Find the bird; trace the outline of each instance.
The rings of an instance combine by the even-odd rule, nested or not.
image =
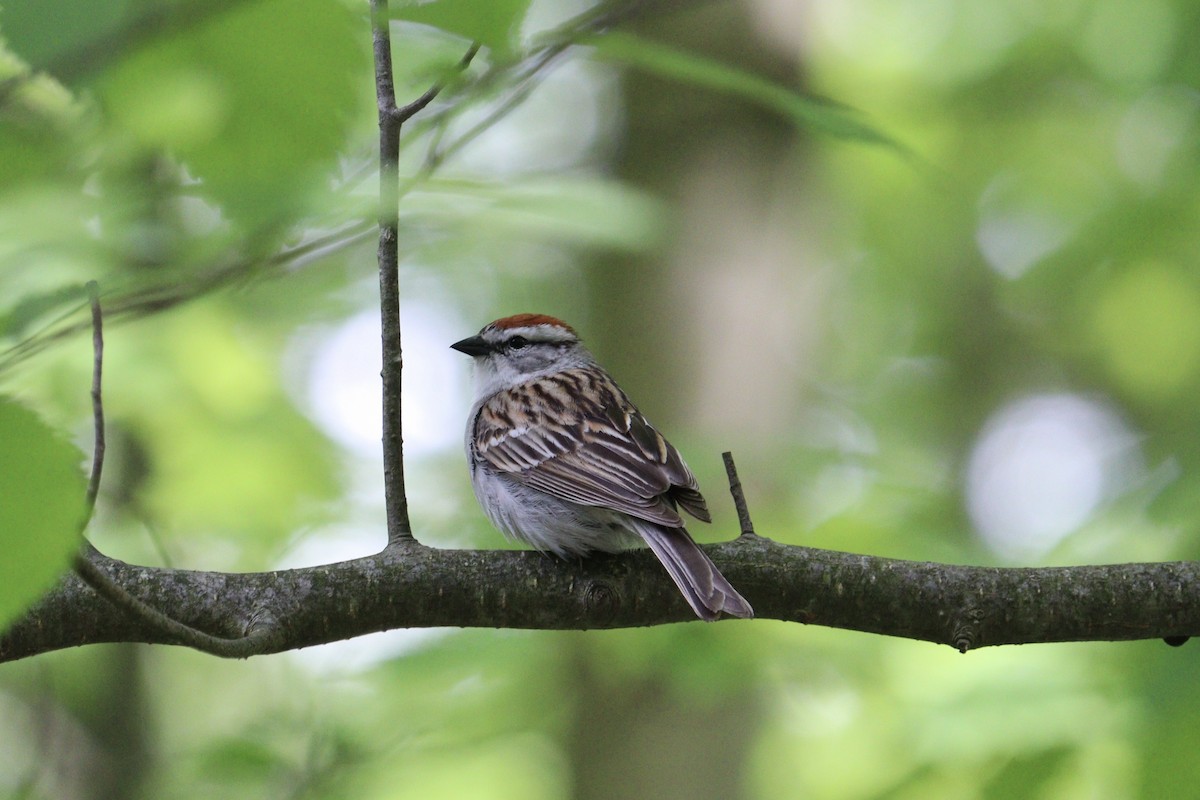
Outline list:
[[[475,398],[465,431],[465,449],[475,496],[490,522],[507,536],[563,558],[582,557],[594,551],[616,552],[641,539],[659,560],[697,616],[708,622],[725,615],[749,619],[755,615],[750,604],[726,579],[685,528],[680,508],[704,523],[712,520],[696,479],[677,450],[657,431],[589,352],[572,326],[546,314],[522,313],[497,319],[450,347],[474,358]]]

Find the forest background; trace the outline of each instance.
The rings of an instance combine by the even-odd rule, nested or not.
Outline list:
[[[759,533],[782,542],[915,560],[1009,567],[1197,559],[1200,497],[1200,293],[1197,195],[1200,15],[1188,2],[1164,0],[646,3],[584,42],[576,21],[617,8],[566,1],[442,2],[393,9],[399,102],[444,83],[445,91],[405,129],[400,232],[408,491],[416,537],[436,547],[508,547],[474,505],[460,448],[469,395],[467,364],[447,346],[500,315],[536,309],[568,319],[696,470],[717,519],[694,533],[707,542],[737,535],[719,453],[734,451]],[[199,3],[4,2],[0,26],[0,390],[89,450],[91,345],[83,283],[98,280],[110,313],[105,360],[109,455],[91,539],[103,552],[136,563],[233,572],[305,566],[370,554],[384,544],[374,223],[379,163],[367,4],[309,0]],[[63,651],[0,667],[0,792],[11,797],[681,797],[1177,797],[1196,784],[1194,651],[1153,641],[989,648],[963,656],[945,646],[762,620],[603,632],[398,630],[281,655],[228,662],[181,648],[110,645]],[[6,519],[4,600],[25,575],[46,582],[44,540]],[[483,47],[464,72],[456,69],[474,39]]]

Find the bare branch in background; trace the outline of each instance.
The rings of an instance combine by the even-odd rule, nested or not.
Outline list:
[[[227,263],[217,263],[191,281],[166,283],[110,296],[106,303],[105,314],[108,323],[140,318],[174,308],[218,290],[234,286],[240,282],[273,277],[286,270],[296,270],[321,257],[343,250],[367,239],[374,229],[374,222],[365,220],[350,224],[299,245],[288,247],[267,258],[234,258]],[[42,330],[0,353],[0,373],[55,344],[75,337],[92,327],[92,318],[78,319],[80,309],[90,307],[86,303],[51,323]]]
[[[94,436],[92,465],[87,486],[86,501],[89,519],[94,510],[102,474],[105,451],[105,426],[102,393],[103,351],[103,317],[100,302],[99,286],[94,280],[87,283],[93,330],[93,376],[91,390]]]

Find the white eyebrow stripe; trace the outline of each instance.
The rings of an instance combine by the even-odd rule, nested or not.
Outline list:
[[[557,326],[541,325],[543,326],[524,326],[513,328],[508,328],[497,331],[501,340],[506,341],[516,336],[520,336],[535,342],[553,342],[557,343],[578,341],[578,337],[569,331]]]

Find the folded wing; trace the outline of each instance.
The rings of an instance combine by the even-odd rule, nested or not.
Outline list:
[[[705,522],[711,519],[695,478],[675,448],[657,432],[604,371],[595,367],[568,370],[539,378],[519,387],[519,407],[504,406],[496,399],[484,403],[475,419],[476,456],[519,482],[559,498],[584,505],[609,508],[670,527],[682,527],[677,505]]]

